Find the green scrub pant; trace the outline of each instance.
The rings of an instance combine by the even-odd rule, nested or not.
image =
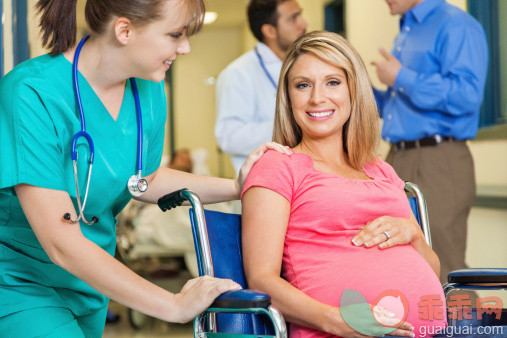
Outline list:
[[[107,310],[107,306],[96,312],[86,316],[78,317],[74,316],[71,311],[65,308],[49,307],[35,308],[14,313],[0,318],[0,331],[2,336],[9,337],[25,338],[38,337],[79,338],[85,337],[88,338],[97,338],[101,337],[104,329]]]

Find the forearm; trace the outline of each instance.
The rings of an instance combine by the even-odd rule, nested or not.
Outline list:
[[[180,311],[175,301],[175,295],[147,281],[139,276],[115,259],[101,248],[81,235],[69,238],[65,243],[57,244],[57,253],[52,255],[52,260],[58,265],[83,281],[102,294],[130,308],[135,309],[149,315],[166,321],[181,322]]]
[[[240,191],[238,182],[234,180],[207,176],[196,175],[167,168],[160,167],[158,170],[147,178],[149,182],[149,188],[143,195],[135,199],[150,203],[156,203],[159,198],[169,193],[183,188],[187,188],[196,193],[204,204],[215,203],[239,199]]]

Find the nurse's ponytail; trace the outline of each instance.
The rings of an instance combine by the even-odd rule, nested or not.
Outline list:
[[[87,0],[85,7],[85,18],[92,33],[101,34],[105,31],[113,16],[128,18],[134,26],[142,26],[162,17],[165,3],[166,5],[168,0]],[[40,15],[40,24],[42,35],[42,45],[49,48],[52,55],[57,55],[73,47],[76,41],[76,0],[37,0],[36,9]],[[197,33],[202,26],[205,12],[204,0],[182,0],[183,7],[172,7],[173,10],[178,10],[180,15],[187,16],[187,36]]]
[[[39,25],[41,29],[42,37],[42,45],[49,48],[52,55],[57,55],[66,51],[74,45],[76,41],[76,4],[77,0],[38,0],[36,4],[36,9],[40,15],[40,21]]]

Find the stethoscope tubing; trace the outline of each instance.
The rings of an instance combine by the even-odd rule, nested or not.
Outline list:
[[[136,82],[134,78],[130,78],[130,81],[134,97],[135,102],[137,119],[138,129],[137,135],[138,139],[137,150],[137,164],[136,168],[140,177],[142,170],[142,160],[143,138],[142,132],[143,130],[142,123],[142,119],[141,108],[138,90]]]
[[[80,53],[83,46],[89,38],[88,34],[78,43],[73,60],[73,69],[72,73],[74,90],[79,112],[81,130],[73,136],[72,145],[72,152],[71,156],[73,164],[73,168],[76,191],[76,195],[79,213],[77,219],[72,220],[69,212],[64,215],[64,219],[68,220],[73,223],[77,223],[81,220],[88,225],[98,222],[98,218],[93,216],[91,222],[87,221],[84,215],[84,211],[88,196],[94,159],[94,146],[92,138],[86,131],[86,126],[84,112],[79,88],[78,73],[78,62]],[[127,185],[130,193],[136,196],[140,196],[147,188],[147,182],[142,176],[142,160],[143,138],[142,118],[141,107],[137,85],[133,76],[130,81],[135,102],[138,129],[137,132],[137,150],[136,167],[137,175],[132,176]],[[82,205],[79,190],[79,184],[77,168],[77,151],[76,149],[77,141],[80,137],[84,137],[87,141],[90,152],[86,187],[84,199]],[[130,187],[131,179],[133,183],[134,188]],[[139,185],[143,186],[144,190],[140,190]]]
[[[78,62],[80,53],[83,46],[85,42],[89,39],[89,35],[86,35],[80,42],[77,47],[74,55],[73,62],[73,85],[79,112],[80,117],[81,131],[75,134],[73,138],[72,149],[72,159],[75,160],[77,159],[76,144],[78,138],[83,136],[87,139],[90,149],[90,163],[93,163],[94,157],[94,151],[93,142],[91,137],[86,131],[86,124],[85,120],[83,107],[80,93],[78,79]]]

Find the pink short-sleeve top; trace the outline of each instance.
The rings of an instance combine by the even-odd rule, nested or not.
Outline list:
[[[342,293],[347,288],[361,293],[371,305],[383,291],[395,290],[405,295],[408,301],[408,314],[406,321],[414,325],[416,337],[421,332],[433,332],[429,327],[445,327],[445,320],[424,320],[419,312],[423,296],[439,297],[442,304],[436,312],[445,314],[445,300],[440,282],[428,262],[410,245],[402,245],[382,250],[377,247],[367,248],[354,246],[351,240],[359,232],[361,227],[381,216],[387,216],[409,218],[411,211],[404,189],[404,183],[397,175],[392,167],[379,158],[362,168],[370,180],[347,178],[317,171],[310,156],[299,152],[289,156],[269,150],[253,167],[244,185],[242,195],[251,187],[263,187],[278,193],[290,202],[290,215],[285,238],[282,265],[282,275],[292,285],[318,301],[338,307]],[[293,325],[290,331],[292,337],[323,337],[332,336],[324,332]]]

